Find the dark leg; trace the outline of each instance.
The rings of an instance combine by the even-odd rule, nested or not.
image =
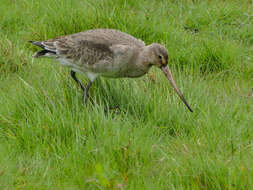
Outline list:
[[[77,79],[76,75],[76,71],[75,73],[72,69],[71,72],[71,74],[72,78],[76,81],[83,91],[85,91],[85,89],[81,82]]]
[[[85,89],[84,88],[82,99],[83,99],[83,103],[86,104],[88,96],[88,92],[91,86],[92,82],[93,81],[89,81],[89,82]]]
[[[87,101],[89,88],[91,87],[92,81],[89,81],[88,86],[87,84],[86,89],[82,84],[79,80],[78,80],[76,76],[76,71],[75,73],[72,69],[71,72],[71,74],[72,78],[76,81],[83,91],[82,99],[84,104],[86,104]]]

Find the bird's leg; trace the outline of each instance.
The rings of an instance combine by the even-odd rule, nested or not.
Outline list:
[[[77,79],[76,74],[76,72],[72,70],[71,69],[71,74],[72,78],[76,81],[83,91],[85,91],[85,89],[81,82]]]
[[[72,70],[71,71],[71,74],[72,78],[76,81],[83,91],[82,99],[84,104],[86,104],[87,101],[89,88],[91,87],[92,81],[89,81],[88,85],[85,87],[83,86],[81,82],[77,79],[76,74],[77,73]]]
[[[87,100],[88,96],[87,98],[88,94],[88,92],[91,86],[92,82],[93,81],[89,81],[89,82],[85,89],[84,88],[82,99],[84,104],[86,104]]]

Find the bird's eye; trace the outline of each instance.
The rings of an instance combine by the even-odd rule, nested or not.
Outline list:
[[[162,56],[160,55],[158,55],[158,57],[161,61],[162,60]]]

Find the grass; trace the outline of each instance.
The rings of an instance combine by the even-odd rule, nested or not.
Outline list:
[[[17,1],[9,0],[0,3],[0,167],[0,189],[141,189],[228,189],[253,189],[253,161],[253,86],[253,2],[249,0],[204,1],[183,0],[179,1],[167,0],[158,1],[112,0],[61,1],[51,0],[38,1],[26,0]],[[80,98],[81,92],[69,75],[69,70],[47,59],[33,59],[32,55],[36,48],[26,42],[30,40],[43,40],[93,28],[116,28],[142,39],[148,44],[152,42],[160,42],[166,46],[170,55],[170,64],[175,80],[195,112],[190,113],[175,94],[163,74],[154,67],[148,75],[137,79],[107,79],[103,78],[96,80],[90,92],[95,103],[83,106]],[[120,108],[108,111],[104,109],[116,106]]]

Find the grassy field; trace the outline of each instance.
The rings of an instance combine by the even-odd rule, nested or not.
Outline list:
[[[191,0],[157,0],[153,1],[141,0],[66,0],[62,1],[52,0],[35,1],[31,0],[0,0],[0,184],[0,189],[6,190],[19,189],[43,190],[88,189],[117,189],[182,190],[186,189],[235,190],[253,189],[253,0],[247,0]],[[137,79],[111,79],[101,78],[96,81],[90,91],[94,104],[90,103],[84,108],[81,99],[81,91],[71,78],[68,69],[60,67],[58,63],[47,59],[33,59],[32,56],[37,49],[26,41],[31,40],[41,40],[95,28],[113,28],[122,30],[144,40],[147,44],[157,42],[164,44],[169,52],[170,60],[169,65],[178,85],[195,112],[189,112],[174,92],[167,80],[159,69],[153,68],[148,75]],[[120,108],[108,111],[104,109],[115,106]],[[87,83],[88,79],[83,75],[83,82]]]

